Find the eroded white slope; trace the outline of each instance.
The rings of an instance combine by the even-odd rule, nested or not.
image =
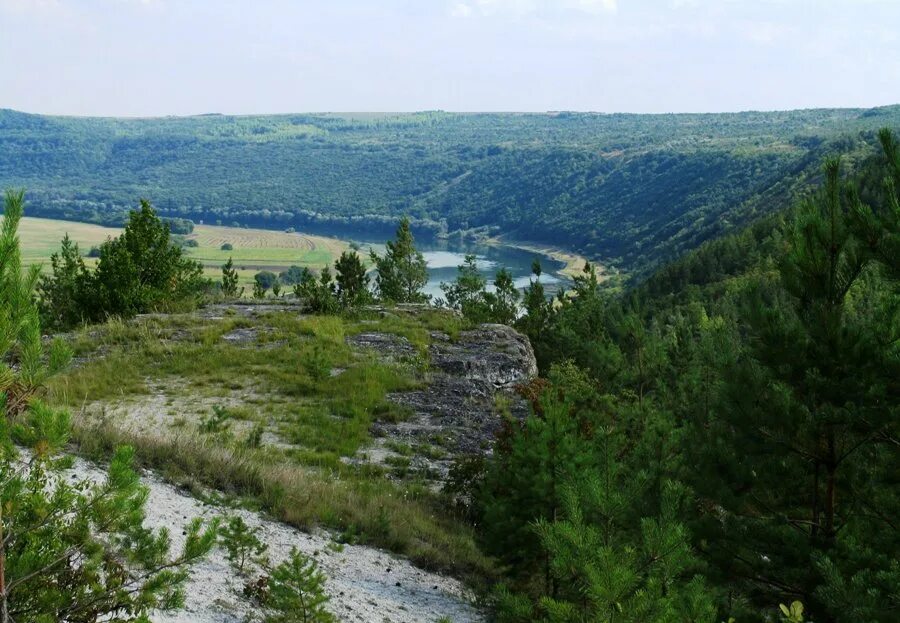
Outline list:
[[[380,550],[365,546],[347,545],[339,552],[327,547],[333,543],[332,535],[324,531],[308,534],[250,511],[225,509],[198,500],[146,471],[141,478],[150,491],[147,509],[147,525],[156,528],[165,527],[170,531],[173,548],[180,549],[183,544],[183,528],[194,516],[209,519],[237,513],[251,527],[260,529],[260,537],[269,547],[268,555],[274,565],[287,558],[292,546],[316,559],[327,576],[326,590],[331,598],[329,608],[341,621],[391,623],[432,623],[445,616],[455,623],[483,621],[483,617],[472,603],[472,596],[458,581],[419,569],[407,561]],[[260,609],[240,594],[248,577],[242,577],[235,572],[220,549],[216,549],[204,560],[193,567],[187,590],[187,608],[177,613],[159,613],[152,617],[155,623],[237,623],[260,620]],[[104,471],[78,458],[72,470],[77,477],[99,480],[105,477]]]

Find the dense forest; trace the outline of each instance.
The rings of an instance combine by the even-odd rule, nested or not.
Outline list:
[[[848,171],[876,145],[875,129],[900,125],[900,107],[759,113],[654,115],[558,113],[538,114],[319,114],[233,117],[213,114],[187,118],[132,119],[48,117],[0,109],[0,187],[27,187],[31,215],[122,225],[136,197],[151,197],[160,215],[213,223],[390,234],[400,216],[409,215],[417,235],[468,232],[537,241],[569,248],[642,276],[710,239],[730,232],[773,210],[821,179],[819,165],[826,154],[841,151]]]

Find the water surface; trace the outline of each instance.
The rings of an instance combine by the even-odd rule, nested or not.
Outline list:
[[[504,245],[489,245],[451,239],[449,240],[417,241],[416,245],[422,251],[428,266],[429,280],[424,290],[434,298],[444,297],[440,287],[440,283],[453,281],[458,274],[458,266],[463,264],[466,254],[475,254],[478,271],[488,280],[488,288],[492,289],[495,276],[498,270],[505,268],[511,273],[517,288],[524,289],[533,277],[531,271],[533,259],[538,259],[542,267],[542,275],[540,279],[549,295],[553,295],[561,287],[568,288],[572,281],[560,272],[565,267],[565,263],[540,253]],[[373,244],[370,240],[362,243],[363,249],[373,248],[379,253],[383,252],[383,244]]]

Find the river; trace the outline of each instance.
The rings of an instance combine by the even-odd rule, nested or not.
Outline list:
[[[416,246],[423,254],[428,265],[429,279],[424,291],[435,299],[444,296],[439,284],[455,280],[458,273],[458,266],[463,263],[467,253],[476,255],[478,271],[488,280],[488,288],[491,289],[496,272],[504,267],[512,274],[515,284],[520,290],[526,288],[532,278],[531,268],[533,260],[537,259],[541,262],[542,270],[541,280],[548,295],[553,295],[560,287],[569,288],[572,280],[561,273],[566,263],[542,254],[506,245],[481,244],[450,239],[451,240],[417,241]],[[373,247],[379,253],[383,252],[383,245],[357,241],[366,250]]]

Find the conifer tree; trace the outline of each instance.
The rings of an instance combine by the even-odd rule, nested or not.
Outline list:
[[[101,246],[99,261],[93,278],[95,303],[93,318],[99,321],[110,315],[129,316],[168,306],[196,295],[203,288],[202,268],[200,264],[184,257],[182,249],[171,241],[169,226],[157,216],[149,201],[142,199],[139,210],[132,211],[123,233],[118,237],[107,241]]]
[[[332,623],[336,619],[325,607],[329,599],[324,590],[325,577],[319,570],[315,561],[304,555],[294,548],[288,559],[274,569],[271,574],[269,605],[272,611],[265,619],[266,623]]]
[[[562,504],[563,484],[590,471],[593,461],[590,445],[580,434],[589,428],[583,418],[574,416],[571,403],[548,392],[537,397],[534,413],[527,418],[519,430],[513,423],[508,439],[502,439],[497,446],[495,459],[491,461],[478,496],[478,506],[483,509],[481,521],[485,549],[513,567],[522,582],[538,581],[546,595],[555,595],[555,590],[546,557],[532,523],[540,519],[555,520]]]
[[[496,274],[494,285],[494,292],[487,292],[486,296],[489,308],[489,321],[512,326],[518,315],[520,294],[509,271],[502,267]]]
[[[532,610],[530,620],[540,619],[555,623],[575,623],[584,621],[616,623],[667,623],[671,621],[683,621],[715,623],[716,607],[712,592],[697,572],[698,564],[685,528],[678,518],[685,493],[679,485],[669,482],[665,487],[661,512],[656,516],[635,520],[628,484],[616,470],[616,456],[600,462],[600,471],[586,475],[578,486],[570,484],[564,488],[562,509],[558,521],[540,520],[534,526],[543,546],[550,556],[550,569],[558,587],[558,596],[542,598]],[[601,438],[611,433],[602,430]]]
[[[260,300],[265,299],[268,288],[265,284],[263,280],[259,278],[259,274],[254,277],[253,298]]]
[[[863,241],[854,232],[856,193],[840,180],[840,161],[830,158],[825,164],[825,186],[819,194],[801,206],[789,235],[789,248],[781,264],[779,288],[767,289],[759,284],[743,313],[744,330],[750,334],[746,355],[728,370],[721,403],[702,443],[710,450],[706,469],[698,469],[697,488],[721,508],[705,525],[704,539],[710,544],[710,556],[732,579],[751,578],[744,586],[763,606],[799,597],[824,621],[888,620],[886,607],[896,595],[900,570],[885,552],[900,551],[900,535],[890,517],[900,510],[896,489],[888,485],[897,466],[899,360],[896,351],[900,318],[895,289],[886,285]]]
[[[339,302],[336,288],[330,269],[326,267],[321,271],[318,281],[309,269],[303,268],[299,283],[294,288],[295,295],[311,313],[332,314],[339,312]]]
[[[485,300],[485,290],[487,282],[478,270],[476,256],[472,254],[466,254],[462,265],[458,265],[458,273],[456,278],[453,282],[441,284],[441,288],[445,295],[448,307],[461,312],[464,317],[476,323],[487,322],[489,312]]]
[[[369,290],[369,277],[359,255],[354,250],[343,252],[339,259],[335,262],[337,293],[340,304],[344,309],[358,307],[371,302],[371,294]]]
[[[238,281],[239,279],[237,271],[234,267],[231,256],[228,260],[222,267],[222,282],[221,287],[223,296],[227,298],[235,298],[240,296],[238,289]]]
[[[66,233],[62,241],[60,251],[51,254],[51,274],[42,276],[38,284],[41,318],[43,325],[48,328],[65,329],[75,326],[82,321],[86,310],[91,304],[91,278],[77,245]]]
[[[220,541],[226,552],[226,556],[239,573],[243,573],[249,563],[264,555],[268,546],[258,538],[259,529],[251,529],[240,516],[231,516],[220,531]]]
[[[553,312],[552,301],[548,301],[543,284],[540,280],[542,270],[539,260],[535,259],[532,264],[532,277],[523,294],[523,313],[515,323],[516,328],[528,336],[536,352],[542,355],[544,350],[550,346],[545,346],[547,337],[545,334]],[[539,360],[546,360],[545,356],[538,356]]]
[[[42,623],[50,621],[147,621],[150,611],[176,609],[183,603],[187,566],[210,550],[215,540],[215,526],[205,529],[198,520],[188,526],[183,551],[171,558],[167,531],[155,532],[143,527],[146,492],[132,466],[134,452],[128,447],[115,451],[103,482],[72,479],[62,472],[67,464],[58,455],[68,439],[70,419],[69,413],[49,407],[39,399],[45,380],[67,363],[71,353],[61,341],[54,341],[46,351],[41,336],[38,310],[33,297],[38,269],[23,270],[16,231],[22,215],[23,193],[7,192],[0,241],[0,473],[4,474],[0,482],[0,623]]]
[[[380,298],[395,303],[423,303],[428,301],[430,297],[421,291],[428,281],[427,265],[421,252],[416,249],[413,235],[410,230],[408,218],[404,217],[397,230],[395,240],[386,242],[386,252],[383,257],[372,251],[371,258],[377,270],[376,285]]]

